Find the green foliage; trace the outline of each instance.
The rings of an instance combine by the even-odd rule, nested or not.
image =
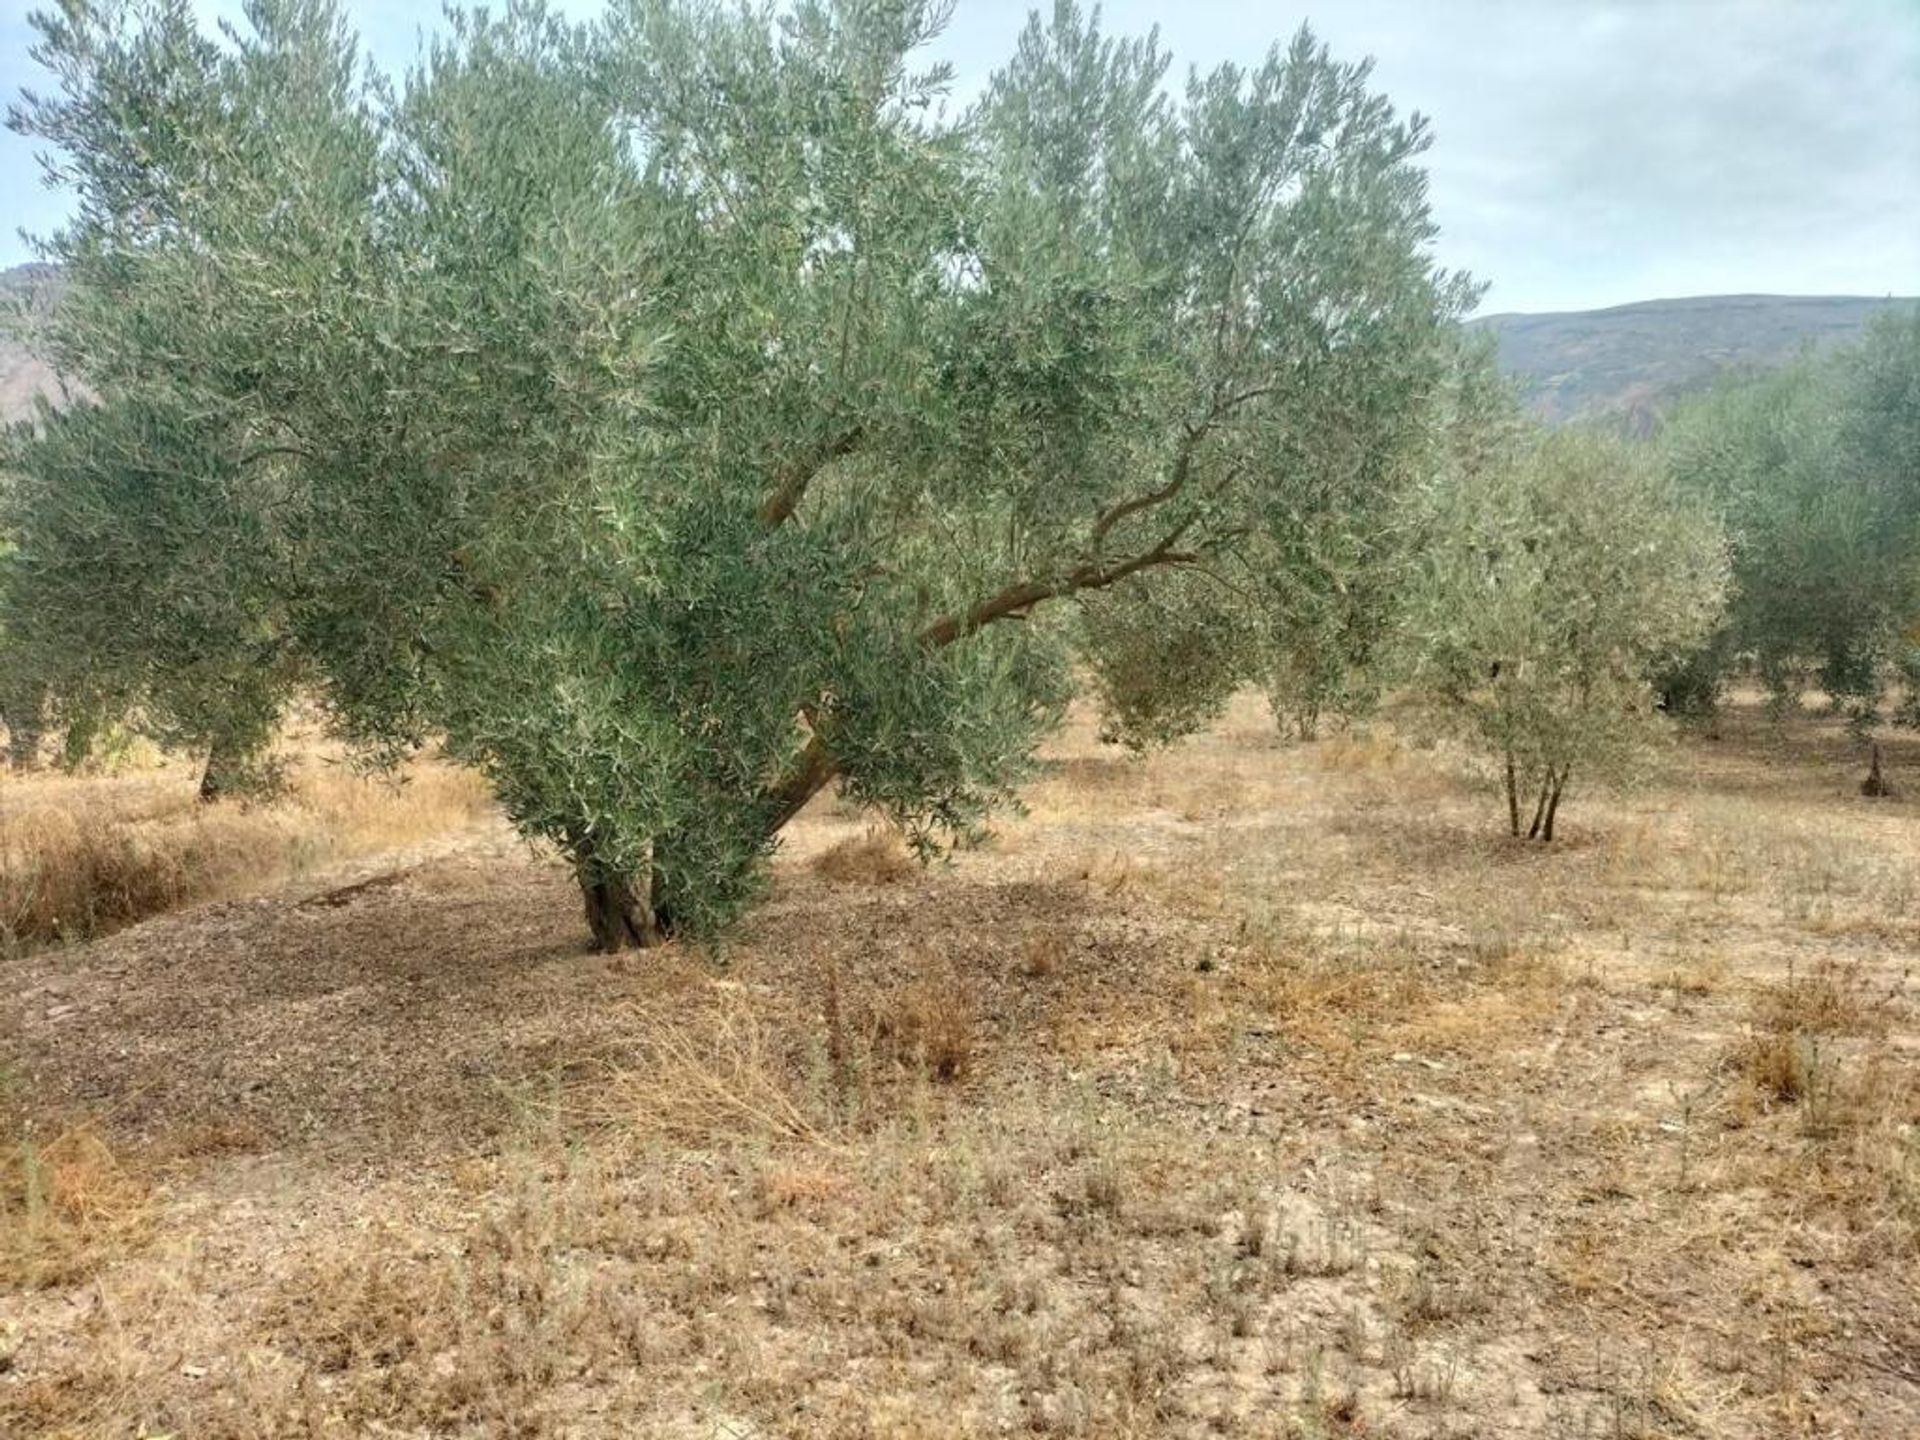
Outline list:
[[[1349,719],[1373,709],[1391,669],[1395,629],[1416,572],[1423,531],[1422,490],[1435,475],[1480,459],[1488,449],[1509,442],[1519,423],[1513,394],[1499,374],[1491,340],[1459,338],[1448,350],[1444,366],[1413,384],[1378,389],[1321,412],[1317,431],[1299,428],[1288,464],[1300,474],[1315,476],[1319,503],[1271,514],[1248,550],[1247,580],[1255,598],[1256,672],[1281,724],[1310,739],[1326,714]],[[1392,409],[1356,425],[1351,405],[1384,403]]]
[[[1554,813],[1570,776],[1617,776],[1629,762],[1654,723],[1651,672],[1701,641],[1718,619],[1726,582],[1725,541],[1706,508],[1683,497],[1650,455],[1598,435],[1563,430],[1523,438],[1489,462],[1452,466],[1432,488],[1417,577],[1405,620],[1414,688],[1436,720],[1462,732],[1494,759],[1506,778],[1511,829],[1522,834],[1522,797],[1533,798],[1532,832],[1552,839]]]
[[[1220,714],[1236,689],[1246,681],[1255,643],[1249,606],[1203,572],[1184,571],[1150,581],[1139,578],[1084,597],[1080,607],[1081,643],[1102,715],[1102,738],[1140,752],[1189,735]]]
[[[1739,655],[1751,655],[1780,703],[1792,703],[1809,677],[1863,721],[1875,715],[1890,674],[1903,660],[1920,607],[1920,316],[1889,316],[1876,323],[1859,344],[1823,357],[1810,357],[1779,373],[1723,386],[1680,409],[1663,437],[1669,465],[1684,486],[1711,502],[1723,516],[1732,540],[1734,596],[1726,631],[1709,651],[1691,658],[1692,671],[1715,677]]]
[[[1219,713],[1236,688],[1251,683],[1264,689],[1282,729],[1311,739],[1323,717],[1354,718],[1374,708],[1393,662],[1394,636],[1420,537],[1421,489],[1434,473],[1506,443],[1519,424],[1513,395],[1498,373],[1490,343],[1454,336],[1438,349],[1419,350],[1419,365],[1375,375],[1372,386],[1337,387],[1297,397],[1284,419],[1259,437],[1273,447],[1261,460],[1287,479],[1250,507],[1246,531],[1204,565],[1082,598],[1082,653],[1092,673],[1108,737],[1138,749],[1171,742],[1198,729]]]
[[[75,7],[41,27],[60,95],[21,107],[15,124],[64,148],[81,218],[49,248],[71,273],[58,356],[101,400],[72,445],[108,447],[124,476],[191,470],[220,524],[254,531],[210,560],[145,500],[129,517],[161,579],[198,569],[239,608],[212,653],[227,658],[269,635],[313,678],[342,731],[376,754],[398,754],[431,734],[491,777],[516,824],[574,859],[592,904],[611,881],[638,897],[628,928],[716,929],[750,900],[779,827],[825,783],[886,811],[924,843],[968,833],[1009,791],[1062,703],[1071,633],[1042,607],[1103,592],[1176,616],[1193,592],[1148,588],[1261,543],[1323,553],[1337,513],[1389,485],[1471,287],[1433,268],[1420,155],[1428,139],[1304,32],[1251,68],[1224,66],[1169,95],[1155,42],[1113,40],[1070,2],[1032,22],[972,113],[946,108],[946,73],[915,60],[943,13],[923,0],[808,0],[780,9],[634,0],[577,26],[530,2],[464,15],[402,86],[368,85],[326,0],[256,0],[231,44],[199,39],[179,3]],[[160,581],[90,600],[89,645]]]
[[[107,716],[137,715],[142,729],[163,744],[211,751],[207,795],[269,789],[272,772],[260,760],[296,676],[276,593],[282,550],[263,526],[263,511],[243,503],[241,474],[200,425],[145,396],[131,396],[110,407],[85,405],[16,430],[2,460],[12,477],[6,501],[15,545],[4,570],[9,685],[53,696],[84,759],[85,738]]]

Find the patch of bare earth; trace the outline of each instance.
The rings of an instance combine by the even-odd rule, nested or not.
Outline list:
[[[20,1163],[0,1189],[1,1222],[38,1238],[0,1252],[0,1433],[25,1435],[894,1436],[1076,1435],[1905,1437],[1920,1432],[1920,1059],[1910,958],[1920,940],[1920,857],[1911,802],[1860,799],[1858,756],[1826,722],[1732,715],[1718,740],[1692,739],[1633,797],[1576,797],[1558,848],[1514,845],[1455,756],[1407,751],[1389,732],[1287,747],[1249,700],[1206,737],[1142,762],[1101,749],[1082,720],[1054,748],[1055,769],[990,846],[924,872],[828,801],[801,819],[748,933],[719,952],[588,958],[569,877],[496,832],[281,894],[209,906],[8,966],[0,1034]],[[1892,779],[1920,788],[1920,750],[1884,746]]]

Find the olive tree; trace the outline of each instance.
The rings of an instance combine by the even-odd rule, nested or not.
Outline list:
[[[5,500],[14,542],[0,586],[7,627],[8,677],[52,698],[67,726],[69,752],[80,751],[100,719],[126,716],[162,745],[199,751],[206,756],[198,793],[203,802],[271,787],[272,770],[263,757],[283,705],[297,681],[297,665],[279,609],[276,566],[284,560],[263,515],[234,503],[235,456],[210,442],[189,419],[136,395],[41,416],[38,425],[16,431],[0,464],[14,473]]]
[[[596,944],[611,949],[722,925],[753,897],[777,834],[825,785],[892,815],[926,846],[969,833],[1016,782],[1066,696],[1074,627],[1049,617],[1089,595],[1174,578],[1317,516],[1370,477],[1350,463],[1334,485],[1299,438],[1341,419],[1351,456],[1396,448],[1436,375],[1469,286],[1435,268],[1420,156],[1428,137],[1304,31],[1251,67],[1224,66],[1172,88],[1156,41],[1114,39],[1070,2],[1031,22],[976,107],[954,111],[944,69],[919,58],[944,16],[926,0],[829,0],[723,9],[686,0],[630,0],[581,25],[529,3],[462,15],[402,84],[365,83],[342,24],[325,0],[256,0],[224,44],[201,38],[180,3],[77,6],[39,25],[60,93],[22,105],[15,123],[59,146],[81,217],[48,248],[72,273],[64,346],[107,412],[147,403],[191,419],[235,514],[261,527],[275,622],[345,735],[381,755],[435,738],[487,774],[522,832],[552,842],[576,867]]]
[[[1706,508],[1684,496],[1650,454],[1621,441],[1572,430],[1527,435],[1476,463],[1451,464],[1431,486],[1418,567],[1403,619],[1413,693],[1435,720],[1462,733],[1492,757],[1503,778],[1511,833],[1549,841],[1570,779],[1617,774],[1657,722],[1650,676],[1656,666],[1696,644],[1717,622],[1726,586],[1725,541]]]
[[[1395,637],[1422,535],[1424,488],[1435,474],[1457,464],[1478,464],[1517,433],[1520,414],[1510,386],[1499,374],[1491,341],[1460,334],[1398,385],[1375,382],[1364,396],[1322,392],[1303,401],[1268,437],[1280,450],[1266,458],[1293,478],[1235,545],[1176,574],[1143,577],[1081,599],[1082,649],[1104,717],[1103,734],[1137,749],[1170,743],[1198,729],[1219,714],[1236,690],[1250,685],[1265,691],[1281,730],[1311,740],[1322,717],[1357,718],[1375,707],[1397,661]],[[1370,401],[1380,407],[1362,419],[1355,406]]]

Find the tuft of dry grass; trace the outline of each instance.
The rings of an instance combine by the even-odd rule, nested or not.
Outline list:
[[[640,1052],[598,1069],[573,1091],[572,1107],[603,1133],[699,1148],[746,1141],[841,1149],[856,1131],[871,1129],[895,1112],[902,1083],[956,1084],[969,1078],[976,1061],[976,1009],[972,989],[954,972],[936,969],[909,981],[843,991],[837,970],[829,970],[821,1010],[814,1012],[787,995],[709,978],[692,966],[659,976],[657,996],[635,1007],[635,1024],[648,1038]]]
[[[449,766],[421,763],[391,781],[362,777],[340,764],[310,755],[294,769],[287,792],[272,803],[201,805],[184,774],[130,778],[37,777],[0,791],[0,951],[15,952],[44,944],[87,939],[196,902],[258,891],[348,856],[407,845],[470,824],[489,811],[490,800],[479,778]]]
[[[1902,982],[1874,982],[1861,967],[1826,959],[1803,974],[1794,969],[1783,982],[1757,986],[1746,1031],[1731,1045],[1728,1060],[1736,1081],[1735,1113],[1751,1124],[1776,1111],[1795,1116],[1802,1145],[1779,1148],[1770,1167],[1754,1167],[1755,1178],[1801,1205],[1819,1204],[1849,1218],[1857,1233],[1874,1237],[1875,1246],[1909,1260],[1920,1253],[1920,1079],[1905,1051],[1889,1039],[1897,1033]]]
[[[1819,1105],[1831,1100],[1837,1066],[1848,1051],[1840,1037],[1857,1036],[1876,1038],[1887,1032],[1890,1010],[1899,996],[1898,986],[1875,988],[1860,967],[1824,960],[1804,975],[1794,968],[1783,982],[1763,984],[1755,989],[1748,1028],[1731,1049],[1732,1069],[1764,1103],[1791,1104],[1806,1101]]]
[[[835,884],[852,885],[887,885],[901,882],[918,873],[921,867],[908,850],[898,831],[888,827],[870,827],[862,834],[839,841],[813,859],[812,867],[821,877]]]
[[[975,1046],[975,1000],[971,990],[956,972],[939,972],[920,977],[901,990],[869,1004],[867,1025],[878,1052],[898,1065],[941,1082],[957,1082],[966,1079],[973,1069]]]
[[[0,1288],[35,1288],[70,1284],[83,1279],[145,1235],[149,1224],[148,1187],[123,1167],[112,1149],[91,1126],[77,1125],[40,1140],[17,1122],[0,1141]]]
[[[735,989],[714,987],[711,997],[690,996],[681,1013],[652,1009],[647,1030],[651,1044],[633,1062],[616,1067],[604,1085],[596,1082],[581,1092],[590,1114],[631,1135],[701,1146],[750,1138],[829,1144],[837,1127],[831,1108],[808,1082],[804,1045],[789,1017]]]

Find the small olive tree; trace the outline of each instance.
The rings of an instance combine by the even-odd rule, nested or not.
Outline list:
[[[49,247],[71,276],[61,362],[93,385],[106,414],[144,406],[190,422],[235,517],[258,526],[274,623],[350,738],[387,755],[434,736],[489,776],[514,822],[572,860],[597,944],[610,949],[722,925],[754,896],[779,830],[824,785],[891,814],[925,843],[967,833],[1013,785],[1065,699],[1073,627],[1048,617],[1077,599],[1186,572],[1352,499],[1377,481],[1366,463],[1326,468],[1303,438],[1343,424],[1349,456],[1393,452],[1418,416],[1470,287],[1435,268],[1420,156],[1428,137],[1304,32],[1251,67],[1224,66],[1171,88],[1155,42],[1114,39],[1067,0],[1031,24],[971,112],[948,107],[945,72],[916,58],[944,16],[927,0],[827,0],[727,9],[683,0],[627,0],[583,25],[529,3],[462,15],[403,85],[371,87],[326,0],[255,0],[224,44],[202,38],[180,2],[72,6],[40,27],[60,93],[22,105],[15,124],[55,145],[81,217]]]
[[[1725,594],[1727,566],[1723,534],[1707,509],[1683,496],[1651,455],[1600,435],[1561,431],[1527,435],[1490,459],[1450,466],[1431,486],[1416,575],[1403,621],[1413,693],[1439,722],[1461,731],[1490,754],[1502,771],[1511,833],[1550,841],[1570,778],[1617,774],[1656,722],[1650,674],[1662,661],[1695,645],[1716,624]]]

